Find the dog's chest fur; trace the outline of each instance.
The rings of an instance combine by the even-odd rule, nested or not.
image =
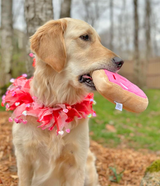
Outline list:
[[[15,148],[16,146],[15,152],[18,160],[21,156],[25,157],[27,163],[31,163],[31,171],[33,171],[32,181],[32,185],[42,185],[46,184],[49,185],[54,179],[54,184],[57,180],[57,186],[62,184],[58,182],[61,180],[61,182],[65,182],[65,180],[68,175],[67,172],[69,168],[71,173],[72,171],[76,171],[78,167],[76,162],[82,161],[86,160],[87,151],[89,146],[88,133],[88,119],[84,119],[78,120],[78,123],[75,128],[72,129],[70,133],[63,136],[59,135],[57,137],[56,131],[40,130],[35,123],[33,117],[26,125],[22,124],[18,124],[14,123],[13,128],[13,141]],[[59,175],[65,175],[62,179]],[[75,120],[72,124],[70,123],[69,125],[74,125]],[[70,177],[72,174],[69,174]]]

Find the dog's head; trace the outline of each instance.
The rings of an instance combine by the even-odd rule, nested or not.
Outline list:
[[[75,87],[80,88],[80,87],[87,90],[87,92],[95,88],[94,84],[92,80],[91,74],[94,70],[101,69],[106,69],[110,71],[115,72],[119,70],[123,64],[123,61],[116,55],[111,51],[103,46],[98,35],[92,26],[83,21],[69,18],[66,18],[58,20],[53,20],[48,22],[37,30],[37,31],[31,38],[31,49],[36,53],[37,57],[51,67],[55,72],[60,73],[66,74],[68,82]]]

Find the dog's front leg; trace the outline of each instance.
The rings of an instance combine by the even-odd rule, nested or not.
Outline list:
[[[74,171],[74,175],[73,173],[71,177],[71,174],[68,176],[66,182],[63,186],[84,186],[85,178],[85,170],[83,169],[78,169],[80,170],[76,169],[78,170],[75,169]]]
[[[66,144],[64,147],[61,155],[57,161],[57,168],[55,169],[59,170],[58,176],[59,174],[60,176],[59,180],[61,180],[61,186],[84,186],[85,175],[85,171],[86,155],[85,155],[87,152],[82,151],[83,147],[79,150],[77,148],[77,145],[73,143],[69,143],[71,144]],[[78,152],[76,151],[78,150]]]
[[[27,160],[27,158],[21,156],[20,158],[20,155],[18,155],[17,158],[17,164],[18,172],[19,182],[19,186],[31,186],[32,177],[33,173],[31,166],[30,161]]]
[[[79,170],[78,172],[77,170],[76,176],[73,181],[72,185],[75,186],[75,185],[78,186],[84,186],[85,178],[85,171],[83,170]]]
[[[94,155],[89,149],[88,151],[88,155],[86,164],[86,168],[85,181],[85,185],[83,186],[100,186],[98,182],[98,176],[95,165],[95,160],[96,160]]]
[[[65,182],[64,186],[84,186],[85,178],[85,168],[87,157],[88,150],[89,146],[88,125],[88,119],[81,119],[76,127],[71,131],[69,135],[66,135],[64,139],[66,143],[63,149],[62,155],[63,153],[64,158],[61,158],[61,162],[65,162],[64,166],[65,168]]]

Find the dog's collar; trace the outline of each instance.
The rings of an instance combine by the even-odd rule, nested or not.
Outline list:
[[[73,121],[75,117],[79,119],[93,116],[97,116],[94,110],[92,108],[93,103],[94,105],[93,95],[92,93],[88,94],[84,99],[82,102],[74,104],[75,105],[63,104],[56,104],[55,107],[46,107],[38,102],[37,98],[30,95],[30,83],[32,79],[26,79],[26,74],[22,75],[16,79],[11,79],[12,84],[8,89],[6,93],[2,98],[2,106],[6,105],[5,106],[7,111],[9,110],[14,111],[12,115],[9,119],[10,122],[14,121],[13,120],[17,123],[22,123],[26,124],[27,122],[27,117],[25,116],[33,116],[37,118],[37,122],[41,123],[40,124],[39,127],[43,129],[54,130],[52,129],[56,128],[57,134],[63,134],[65,129],[67,133],[71,132],[69,128],[67,128],[67,123]]]

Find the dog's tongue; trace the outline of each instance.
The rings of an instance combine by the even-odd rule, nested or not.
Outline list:
[[[83,78],[87,79],[91,79],[92,80],[91,76],[87,75],[83,75]]]
[[[144,92],[138,87],[122,76],[116,73],[111,72],[106,70],[97,70],[92,73],[93,82],[98,92],[104,96],[105,98],[114,103],[115,102],[122,103],[125,109],[130,111],[139,113],[140,112],[144,111],[147,107],[148,103],[148,99]]]

